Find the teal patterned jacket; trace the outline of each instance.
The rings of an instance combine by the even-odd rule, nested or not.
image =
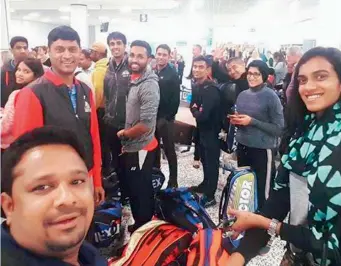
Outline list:
[[[312,252],[317,263],[321,263],[323,247],[327,247],[327,265],[340,265],[338,258],[340,254],[341,228],[341,102],[338,102],[331,108],[326,111],[321,118],[317,119],[315,114],[310,114],[305,117],[306,128],[308,128],[302,136],[294,136],[291,140],[287,154],[283,155],[279,169],[275,181],[275,191],[279,192],[283,190],[289,189],[289,172],[293,172],[307,179],[309,194],[309,199],[308,226],[310,231],[309,244],[311,248],[309,251]]]

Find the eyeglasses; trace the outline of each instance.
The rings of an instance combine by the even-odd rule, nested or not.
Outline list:
[[[261,73],[256,73],[258,72],[253,73],[251,72],[247,72],[247,76],[249,77],[253,76],[255,78],[259,78],[261,75]]]

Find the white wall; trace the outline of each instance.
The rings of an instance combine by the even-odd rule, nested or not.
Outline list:
[[[47,23],[27,21],[20,20],[16,20],[12,19],[9,24],[9,32],[10,38],[11,38],[18,35],[26,37],[28,39],[30,48],[35,47],[41,45],[47,45],[47,37],[50,31],[58,25],[49,24]]]

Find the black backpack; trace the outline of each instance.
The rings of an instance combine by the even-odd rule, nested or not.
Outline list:
[[[233,114],[236,110],[235,104],[237,96],[237,84],[229,82],[228,83],[220,84],[219,89],[221,97],[221,124],[220,145],[220,149],[228,153],[233,153],[236,149],[236,143],[235,139],[236,127],[230,123],[227,117],[229,114]]]

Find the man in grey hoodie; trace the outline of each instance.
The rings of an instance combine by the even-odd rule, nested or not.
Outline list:
[[[158,143],[154,136],[156,124],[157,113],[160,99],[160,95],[157,75],[146,67],[150,64],[151,49],[150,45],[144,41],[137,40],[132,43],[128,61],[131,72],[131,79],[126,102],[126,112],[125,127],[116,134],[122,141],[122,160],[120,160],[121,173],[126,181],[131,208],[135,224],[128,227],[128,231],[132,233],[141,226],[151,220],[154,210],[154,197],[151,177],[152,173],[152,167],[155,160],[155,154]]]

